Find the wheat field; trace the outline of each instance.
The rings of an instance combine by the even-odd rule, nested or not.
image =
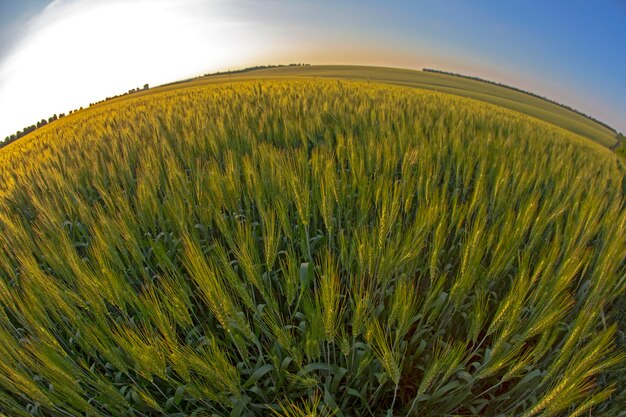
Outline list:
[[[222,83],[166,92],[113,103],[69,116],[0,150],[0,412],[12,416],[523,416],[619,415],[626,403],[621,390],[624,386],[623,303],[626,286],[626,166],[607,149],[552,125],[483,102],[415,89],[361,82],[298,79]]]

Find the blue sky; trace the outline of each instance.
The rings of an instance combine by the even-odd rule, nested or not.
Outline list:
[[[157,84],[218,70],[261,64],[299,62],[315,64],[362,64],[416,68],[431,67],[473,75],[513,85],[562,102],[604,121],[622,132],[626,132],[626,0],[571,1],[465,0],[412,1],[206,0],[0,0],[0,137],[41,119],[147,83]]]

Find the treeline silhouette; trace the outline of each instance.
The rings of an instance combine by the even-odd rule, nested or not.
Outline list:
[[[0,148],[9,144],[13,142],[31,132],[37,129],[61,118],[65,117],[65,113],[60,113],[59,115],[55,114],[47,119],[43,119],[35,124],[26,127],[21,130],[19,130],[14,134],[10,135],[5,138],[3,142],[0,142]],[[69,114],[73,114],[73,111],[70,111]],[[82,106],[80,109],[82,110]]]
[[[472,76],[440,70],[427,68],[423,68],[423,72],[429,72],[469,79],[503,87],[509,89],[538,98],[561,107],[578,114],[605,127],[617,135],[618,133],[614,128],[603,122],[574,108],[542,96],[516,87],[501,83],[480,78],[481,77]]]
[[[203,75],[197,77],[193,77],[186,79],[179,80],[172,82],[159,85],[161,86],[170,86],[183,83],[201,78],[222,75],[242,73],[248,72],[256,70],[267,69],[271,68],[292,67],[310,66],[310,64],[304,63],[291,63],[289,64],[265,65],[253,66],[235,70],[219,71],[211,73],[207,73]]]
[[[243,73],[257,70],[273,68],[290,67],[310,66],[310,64],[302,63],[291,63],[289,64],[265,65],[247,67],[242,69],[235,70],[221,71],[210,73],[205,74],[204,77],[229,74]]]
[[[113,96],[107,97],[105,99],[91,103],[89,105],[90,107],[113,99],[125,96],[131,94],[136,93],[141,91],[145,91],[149,89],[149,84],[144,84],[143,88],[139,88],[141,87],[131,89],[124,93]]]
[[[0,142],[0,148],[4,147],[22,137],[48,124],[61,118],[65,117],[66,113],[57,114],[55,114],[47,119],[43,119],[35,124],[28,126],[5,138],[4,141]],[[143,88],[138,88],[130,89],[125,93],[106,98],[102,100],[95,102],[89,104],[89,107],[113,99],[149,89],[149,84],[144,84]],[[73,113],[83,109],[82,105],[79,109],[69,111],[68,114],[73,114]]]

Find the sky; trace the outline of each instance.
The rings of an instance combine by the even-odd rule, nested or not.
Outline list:
[[[463,0],[414,1],[324,0],[0,0],[0,139],[40,120],[148,84],[152,86],[213,72],[255,65],[303,62],[313,64],[358,64],[421,69],[425,67],[472,75],[525,89],[573,107],[609,124],[619,131],[626,132],[626,0]]]

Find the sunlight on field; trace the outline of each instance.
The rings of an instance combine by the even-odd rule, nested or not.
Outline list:
[[[625,230],[624,167],[609,150],[543,122],[485,103],[416,89],[353,82],[310,80],[225,83],[154,94],[104,105],[65,118],[0,150],[0,375],[0,410],[11,410],[10,415],[169,416],[197,415],[268,416],[271,410],[282,415],[443,416],[448,415],[537,416],[617,415],[615,379],[625,360],[615,347],[620,312],[611,308],[624,289]]]

